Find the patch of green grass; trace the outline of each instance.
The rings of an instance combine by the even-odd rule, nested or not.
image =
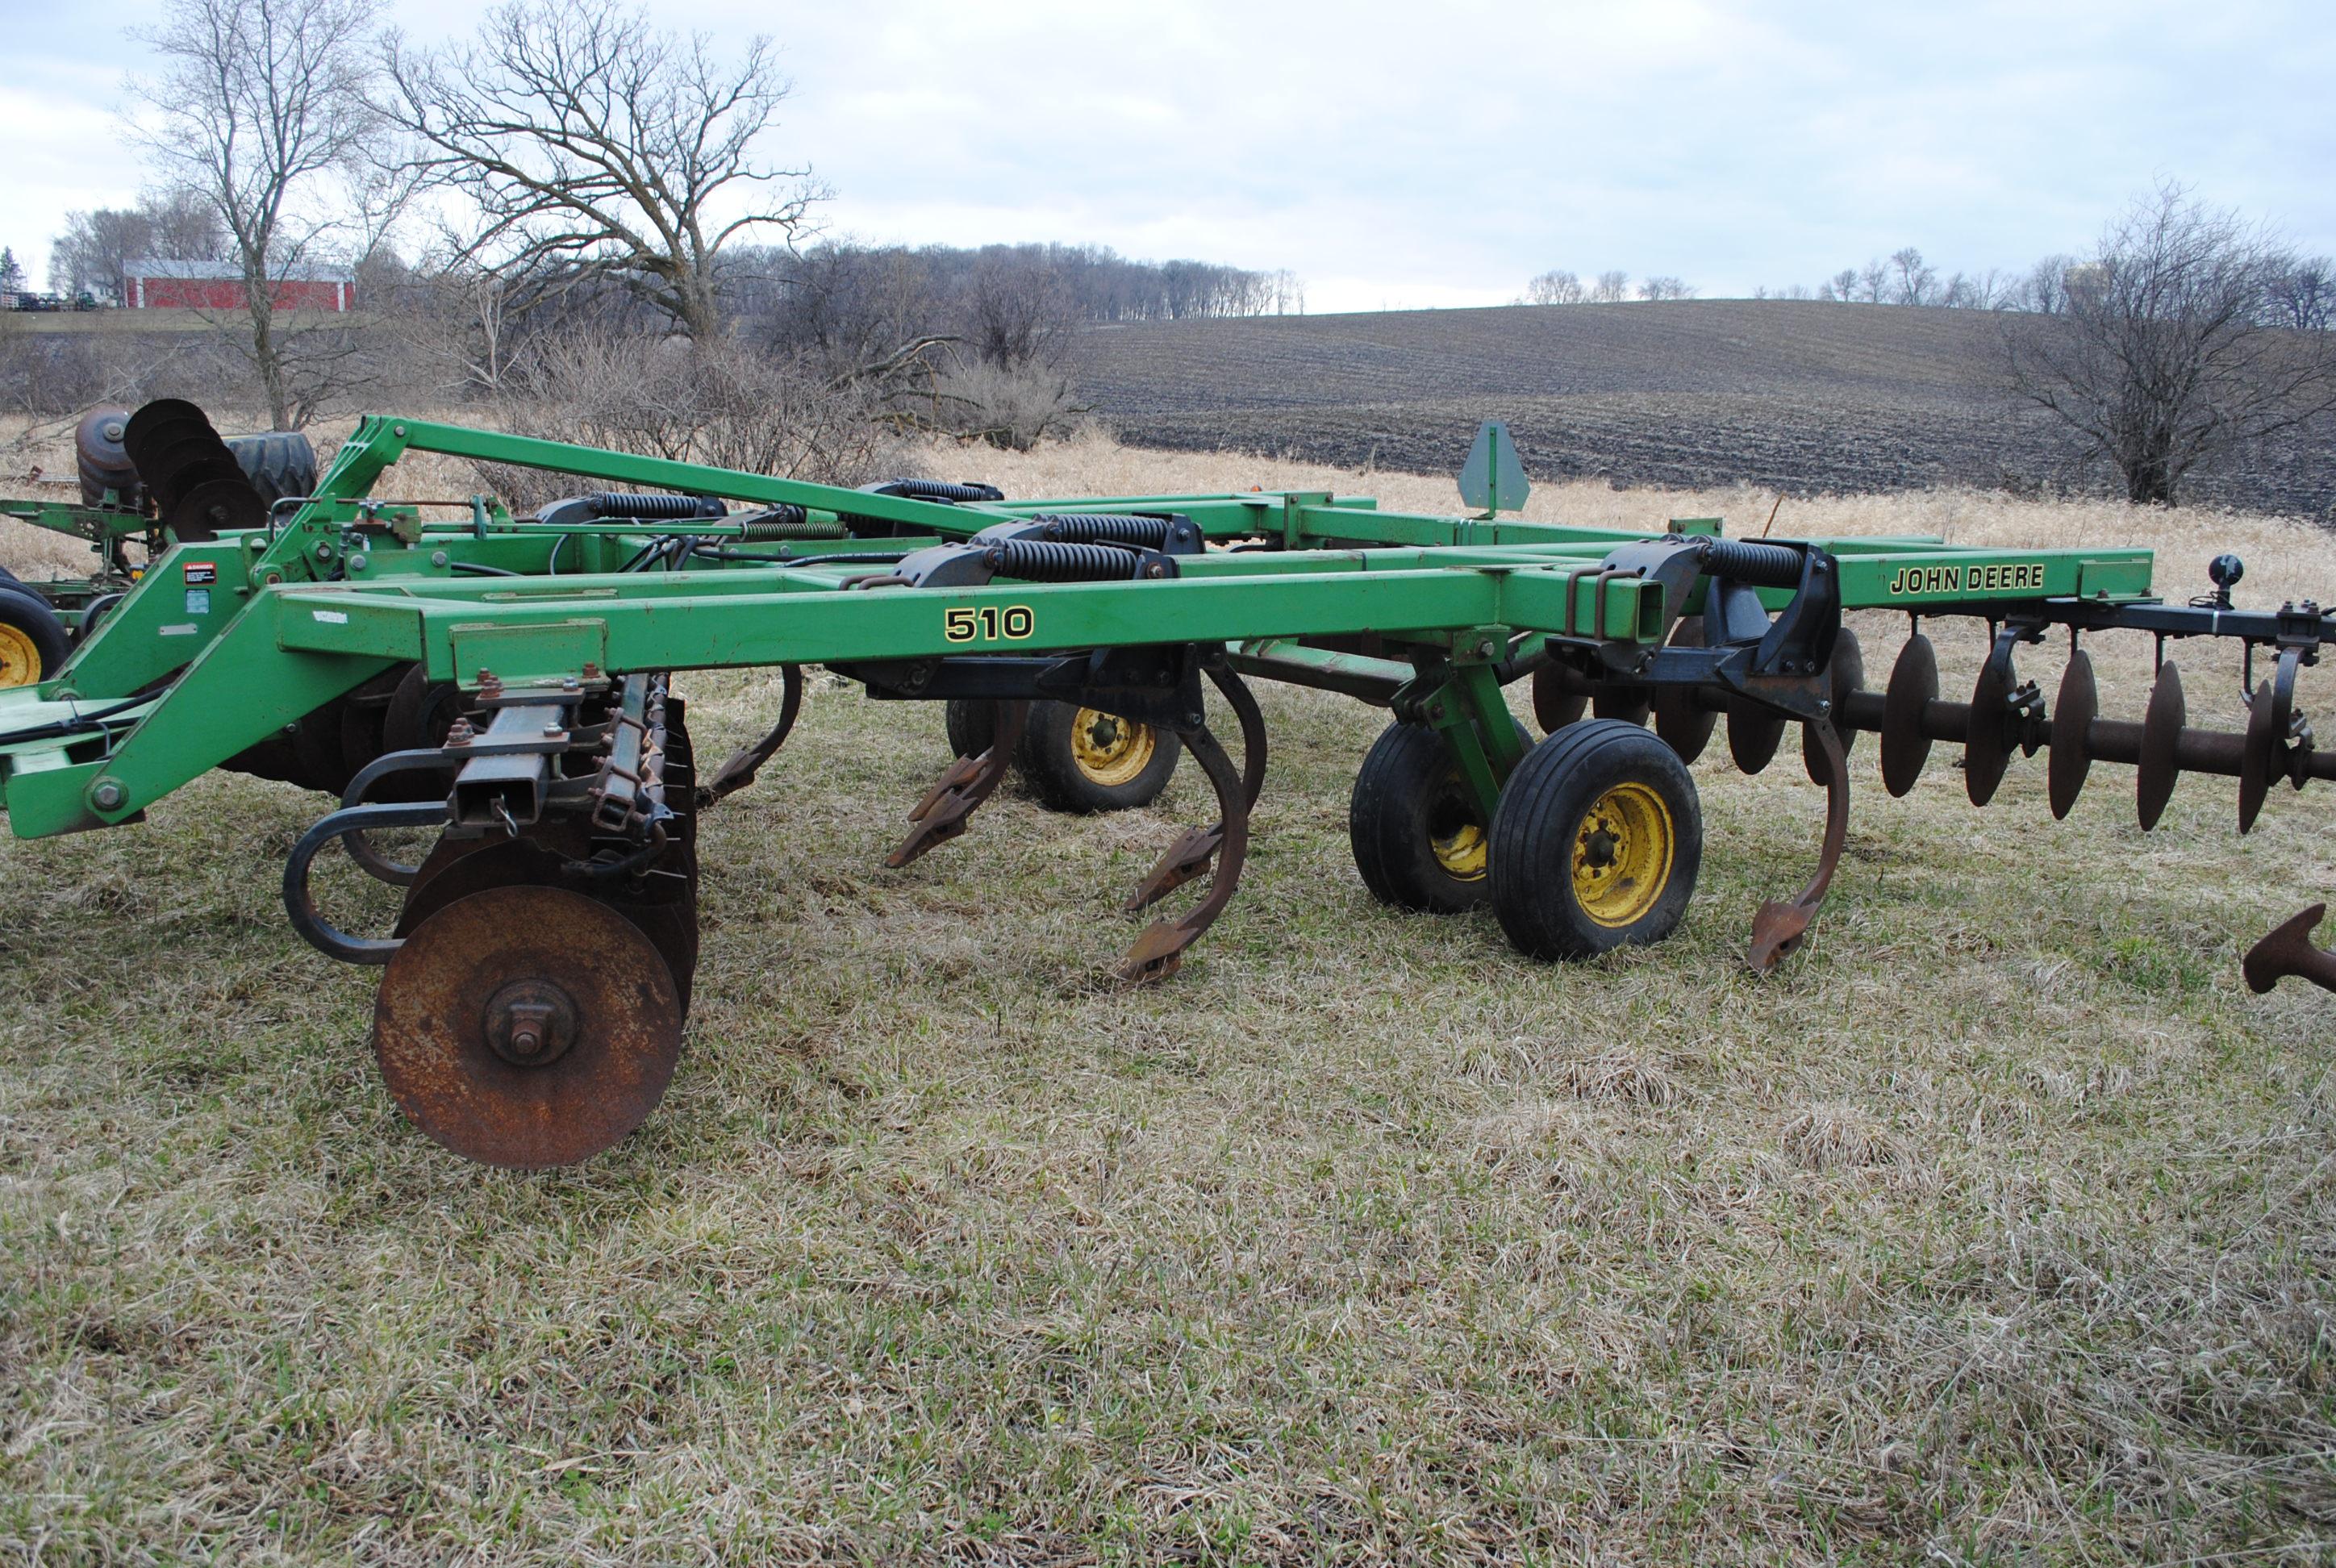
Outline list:
[[[1138,927],[1117,904],[1162,844],[1211,805],[1192,769],[1145,813],[1071,820],[1005,794],[963,840],[895,874],[878,863],[944,753],[938,716],[817,680],[803,727],[761,784],[705,819],[704,952],[684,1063],[664,1106],[636,1136],[581,1168],[525,1175],[462,1165],[409,1128],[377,1082],[365,1043],[374,975],[318,959],[280,921],[277,868],[316,799],[227,774],[201,781],[131,830],[0,849],[0,1556],[57,1562],[297,1557],[533,1563],[984,1557],[1005,1561],[2081,1561],[2319,1554],[2336,1509],[2329,1344],[2336,1198],[2324,995],[2243,989],[2236,952],[2328,881],[2313,800],[2279,799],[2252,838],[2232,836],[2226,792],[2194,780],[2146,840],[2108,768],[2068,823],[2051,824],[2034,764],[1976,813],[1942,755],[1913,797],[1887,800],[1862,751],[1852,852],[1806,955],[1764,981],[1740,965],[1751,910],[1812,864],[1822,806],[1791,754],[1747,781],[1716,750],[1696,767],[1708,842],[1698,899],[1674,941],[1571,968],[1518,958],[1488,915],[1430,920],[1376,906],[1348,861],[1345,794],[1381,716],[1331,697],[1266,693],[1276,752],[1241,898],[1169,985],[1127,992],[1106,971]],[[700,751],[716,756],[768,719],[775,683],[727,676],[686,680]],[[394,901],[341,868],[325,896],[352,924],[387,925]]]

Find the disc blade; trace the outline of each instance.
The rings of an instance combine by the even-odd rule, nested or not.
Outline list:
[[[1893,667],[1885,695],[1884,720],[1880,741],[1881,769],[1885,788],[1893,797],[1903,797],[1912,790],[1923,770],[1932,744],[1922,727],[1923,708],[1938,696],[1938,679],[1935,652],[1928,638],[1916,633],[1908,639]]]
[[[584,877],[563,871],[565,862],[584,857],[590,850],[589,838],[568,824],[545,823],[522,839],[443,839],[424,862],[409,889],[394,933],[408,937],[440,911],[481,891],[505,886],[554,888],[577,892],[615,911],[642,931],[666,960],[686,1018],[692,995],[698,941],[695,899],[695,857],[686,845],[675,845],[660,866],[675,872],[670,897],[627,898],[624,888],[609,881]]]
[[[1591,711],[1597,718],[1617,720],[1636,726],[1644,726],[1652,711],[1654,696],[1652,689],[1647,687],[1612,683],[1600,683],[1591,697]]]
[[[1731,699],[1728,711],[1728,733],[1731,760],[1746,774],[1758,774],[1776,755],[1788,721],[1783,715],[1740,698]]]
[[[1705,751],[1719,715],[1702,701],[1700,693],[1694,687],[1670,683],[1655,688],[1652,707],[1653,725],[1658,734],[1685,763],[1691,764]],[[1695,616],[1683,617],[1675,624],[1669,641],[1670,646],[1690,648],[1702,646],[1702,618]]]
[[[474,893],[441,910],[413,933],[386,967],[376,1003],[375,1044],[384,1079],[401,1108],[428,1136],[463,1157],[504,1167],[538,1168],[574,1164],[608,1147],[634,1130],[660,1102],[678,1058],[682,1014],[663,959],[630,921],[590,899],[557,888],[502,887]]]
[[[2087,779],[2090,765],[2089,727],[2098,710],[2098,687],[2088,656],[2080,649],[2073,651],[2058,692],[2053,709],[2049,753],[2047,762],[2049,798],[2054,818],[2065,819],[2078,799]]]
[[[1845,758],[1853,753],[1857,737],[1857,731],[1839,726],[1840,707],[1849,694],[1864,689],[1864,674],[1861,645],[1854,630],[1844,626],[1839,631],[1828,672],[1828,696],[1834,706],[1839,742]],[[1824,751],[1809,726],[1802,725],[1802,751],[1805,771],[1811,783],[1824,786],[1829,780]]]
[[[1532,697],[1535,716],[1545,734],[1552,734],[1581,719],[1587,708],[1590,689],[1570,667],[1553,663],[1538,667],[1533,675]]]
[[[2281,738],[2271,680],[2267,678],[2259,684],[2251,702],[2242,755],[2239,798],[2239,831],[2243,836],[2251,831],[2267,797]]]
[[[2136,803],[2139,824],[2146,832],[2154,828],[2162,815],[2179,777],[2178,741],[2185,721],[2185,704],[2177,666],[2170,660],[2161,667],[2145,715],[2142,742],[2136,774]]]
[[[1964,768],[1967,796],[1974,806],[1983,806],[1990,803],[2007,770],[2011,749],[2007,701],[2017,684],[2010,647],[2000,642],[1992,648],[1975,682],[1967,721]]]

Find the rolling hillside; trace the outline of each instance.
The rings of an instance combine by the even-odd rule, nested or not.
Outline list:
[[[1606,477],[1620,483],[1704,486],[1740,482],[1796,493],[1965,486],[2089,492],[2109,488],[2110,475],[2076,463],[2067,443],[2036,415],[2018,408],[2000,385],[2002,318],[1982,313],[1780,301],[1716,300],[1183,321],[1097,328],[1083,339],[1081,388],[1097,413],[1126,441],[1180,450],[1247,449],[1341,465],[1437,472],[1456,467],[1480,419],[1508,420],[1533,477]],[[2185,498],[2269,511],[2325,516],[2336,501],[2336,438],[2323,433],[2314,445],[2254,455],[2222,472],[2195,477]]]

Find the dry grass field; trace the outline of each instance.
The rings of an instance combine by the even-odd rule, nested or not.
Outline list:
[[[1864,742],[1849,856],[1807,953],[1760,981],[1738,959],[1754,904],[1806,874],[1822,813],[1791,757],[1747,780],[1715,749],[1695,768],[1708,837],[1698,898],[1675,940],[1576,968],[1519,959],[1489,918],[1409,917],[1373,903],[1348,858],[1346,794],[1382,716],[1332,696],[1267,691],[1275,753],[1241,898],[1170,985],[1131,993],[1104,977],[1134,930],[1116,901],[1207,794],[1192,769],[1147,813],[1071,820],[1002,796],[962,841],[896,874],[878,862],[945,755],[938,717],[816,677],[803,726],[762,783],[705,820],[705,954],[681,1073],[644,1130],[583,1168],[524,1175],[462,1165],[408,1128],[375,1078],[365,1043],[374,976],[325,962],[287,930],[276,893],[282,855],[321,803],[287,787],[213,774],[126,830],[0,850],[0,1561],[601,1563],[726,1562],[2306,1563],[2336,1558],[2336,1012],[2318,990],[2245,991],[2236,956],[2263,930],[2336,885],[2326,794],[2279,795],[2243,841],[2228,782],[2186,780],[2156,833],[2134,828],[2129,774],[2104,766],[2068,823],[2050,821],[2037,761],[1975,813],[1944,750],[1912,797],[1886,798]],[[1925,531],[1964,541],[2156,546],[2166,592],[2195,592],[2214,548],[2247,557],[2246,600],[2336,591],[2336,543],[2294,522],[1942,492],[1785,502],[1776,534]],[[1030,494],[1323,484],[1448,510],[1448,481],[1128,450],[1092,438],[1017,458],[949,450],[926,466]],[[1582,482],[1538,491],[1533,518],[1643,525],[1714,511],[1757,530],[1767,492],[1623,491]],[[685,677],[700,751],[715,756],[769,720],[775,679]],[[2138,713],[2147,651],[2101,643],[2105,707]],[[2232,723],[2234,672],[2185,659],[2194,722]],[[330,907],[385,924],[386,897],[339,867]],[[1977,672],[1979,633],[1938,626],[1951,687]],[[1869,670],[1886,673],[1903,624],[1862,618]],[[2051,690],[2057,648],[2025,665]]]
[[[1179,321],[1095,329],[1083,337],[1082,394],[1128,441],[1192,451],[1257,450],[1344,465],[1443,473],[1455,468],[1481,419],[1508,420],[1534,478],[1609,478],[1624,484],[1697,487],[1741,480],[1800,494],[1971,487],[2092,492],[2112,476],[2073,465],[2059,433],[2020,412],[2002,388],[2005,327],[2034,321],[1982,312],[1786,301],[1709,300]],[[2320,517],[2336,503],[2336,443],[2321,437],[2257,453],[2191,482],[2194,499]]]

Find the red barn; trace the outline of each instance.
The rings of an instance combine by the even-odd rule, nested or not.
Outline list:
[[[238,269],[229,262],[141,259],[124,265],[125,304],[128,308],[189,308],[233,311],[244,306],[243,282]],[[350,308],[352,286],[348,273],[312,268],[293,268],[276,278],[271,295],[274,309],[345,312]]]

